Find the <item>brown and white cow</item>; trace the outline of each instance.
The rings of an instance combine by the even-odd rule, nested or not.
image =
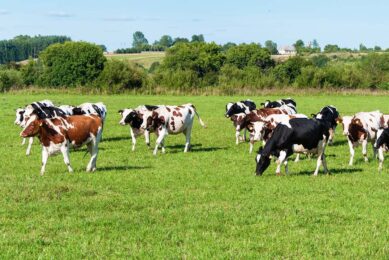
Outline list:
[[[378,111],[371,112],[359,112],[352,118],[350,123],[348,127],[347,135],[350,152],[350,157],[349,166],[353,165],[353,160],[355,153],[354,147],[358,146],[360,142],[362,145],[362,153],[364,157],[365,162],[369,161],[368,160],[367,153],[367,145],[369,141],[372,143],[374,151],[374,155],[376,154],[376,150],[374,147],[374,143],[377,138],[377,131],[385,126],[383,119],[383,115]],[[343,118],[343,124],[345,123]],[[346,127],[346,125],[343,126]]]
[[[27,121],[24,129],[20,134],[21,137],[30,137],[37,136],[39,139],[42,146],[42,160],[41,175],[43,175],[45,171],[45,167],[49,156],[61,152],[63,155],[64,161],[68,168],[69,172],[73,172],[69,158],[69,150],[71,146],[75,148],[81,147],[83,145],[87,145],[88,150],[91,155],[91,158],[87,166],[86,171],[96,171],[96,163],[98,152],[98,146],[102,133],[102,119],[95,115],[79,115],[64,117],[59,117],[48,119],[40,119],[37,114],[32,114]]]
[[[194,115],[196,114],[198,118],[201,125],[205,128],[205,125],[199,116],[195,108],[192,104],[185,104],[178,106],[162,106],[152,111],[148,111],[144,112],[143,117],[143,121],[141,127],[143,129],[151,131],[154,130],[158,137],[156,141],[156,145],[153,154],[156,155],[160,144],[162,147],[162,152],[165,152],[164,142],[164,138],[169,134],[177,134],[182,133],[186,136],[186,140],[184,152],[188,152],[190,148],[191,131],[192,131]]]

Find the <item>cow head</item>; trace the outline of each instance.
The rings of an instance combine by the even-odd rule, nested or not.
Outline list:
[[[363,139],[367,137],[367,135],[366,131],[363,126],[363,124],[359,118],[354,118],[356,117],[352,118],[352,119],[348,129],[348,135],[351,141],[356,142]]]
[[[19,108],[17,109],[16,110],[16,117],[14,123],[16,125],[21,125],[24,119],[24,117],[25,109]]]
[[[42,126],[42,120],[38,119],[37,115],[33,114],[35,115],[31,115],[26,123],[24,128],[20,134],[21,137],[31,137],[37,135],[39,131],[40,126]]]
[[[349,128],[352,118],[352,116],[344,116],[342,117],[338,117],[337,122],[341,124],[343,129],[343,135],[346,136],[348,135]]]
[[[248,114],[250,111],[250,110],[245,104],[241,102],[236,102],[238,103],[233,103],[231,106],[231,103],[227,104],[226,109],[227,110],[225,115],[227,118],[232,116],[232,115],[240,113],[244,113]]]
[[[122,117],[119,123],[119,124],[124,126],[124,125],[128,124],[132,127],[140,129],[138,128],[140,128],[143,121],[143,120],[138,112],[132,109],[123,109],[125,110],[120,110],[118,111],[120,115],[121,114]]]
[[[259,176],[257,175],[261,176],[265,170],[269,167],[270,163],[270,159],[269,156],[267,156],[263,155],[263,149],[262,146],[259,150],[257,155],[255,159],[256,163],[256,175]]]

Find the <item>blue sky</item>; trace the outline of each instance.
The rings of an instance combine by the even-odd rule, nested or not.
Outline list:
[[[20,34],[35,35],[68,35],[74,40],[81,40],[104,44],[111,50],[130,46],[133,32],[139,30],[143,32],[148,40],[152,42],[165,34],[175,37],[185,37],[189,38],[194,34],[204,34],[206,41],[214,41],[221,44],[231,41],[236,43],[247,42],[263,42],[270,39],[276,42],[280,46],[293,44],[297,39],[302,39],[306,42],[316,39],[322,47],[329,43],[334,43],[344,47],[357,48],[361,42],[370,47],[378,45],[384,48],[389,48],[389,1],[379,0],[374,1],[346,0],[328,0],[324,1],[300,0],[289,1],[283,0],[242,0],[238,1],[204,0],[167,0],[161,1],[153,0],[145,1],[103,0],[99,1],[83,0],[0,0],[0,39],[8,39]]]

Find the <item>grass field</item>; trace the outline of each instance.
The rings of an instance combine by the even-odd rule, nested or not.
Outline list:
[[[165,52],[141,52],[143,53],[125,54],[110,54],[104,55],[109,59],[113,59],[126,60],[133,63],[139,64],[148,69],[154,62],[160,62],[160,64],[165,56]]]
[[[304,158],[297,164],[290,162],[290,176],[276,177],[274,162],[262,177],[255,177],[255,154],[248,154],[248,144],[235,145],[232,123],[223,116],[225,104],[244,97],[114,96],[58,95],[0,95],[2,116],[0,127],[1,148],[0,199],[0,259],[19,258],[129,258],[338,258],[386,258],[389,254],[389,167],[388,162],[381,175],[377,173],[378,161],[372,160],[368,163],[363,163],[360,146],[356,151],[355,166],[348,167],[349,154],[346,141],[338,128],[334,145],[327,148],[327,160],[331,175],[311,176],[316,161]],[[49,158],[45,176],[40,176],[40,145],[35,141],[30,158],[25,156],[25,146],[21,147],[20,128],[14,125],[14,109],[47,97],[59,104],[77,104],[88,101],[102,101],[108,106],[108,114],[97,163],[98,171],[92,174],[83,172],[90,157],[83,150],[71,152],[70,157],[75,174],[68,174],[61,155]],[[202,129],[196,120],[192,136],[193,151],[183,154],[184,135],[168,136],[166,140],[167,152],[154,157],[141,138],[135,152],[131,152],[129,129],[119,125],[118,109],[143,104],[180,104],[189,102],[195,104],[208,129]],[[344,116],[358,111],[378,109],[389,113],[387,97],[339,96],[306,96],[296,97],[299,112],[309,114],[316,112],[324,105],[334,104]],[[250,97],[258,103],[279,97]],[[373,158],[370,147],[368,157]]]

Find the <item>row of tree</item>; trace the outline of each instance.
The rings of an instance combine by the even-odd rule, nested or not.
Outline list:
[[[28,59],[29,57],[36,58],[40,52],[50,45],[54,43],[62,43],[66,41],[70,41],[71,39],[65,36],[42,36],[40,35],[32,37],[25,35],[17,36],[10,40],[4,40],[0,41],[0,64],[3,64],[11,62],[15,62]]]

